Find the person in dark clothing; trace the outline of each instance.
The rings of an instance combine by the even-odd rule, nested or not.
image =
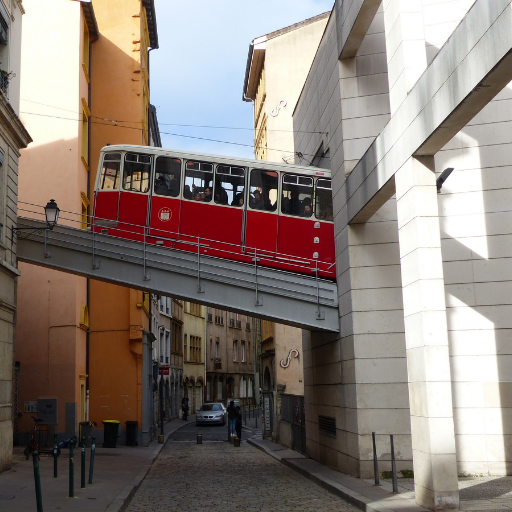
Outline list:
[[[189,407],[188,404],[188,398],[184,397],[183,396],[181,404],[182,412],[182,417],[184,421],[187,421]]]
[[[241,440],[242,430],[242,416],[240,412],[239,413],[237,419],[236,417],[235,428],[237,437]]]
[[[236,420],[239,414],[239,408],[235,406],[234,401],[230,401],[228,408],[227,407],[229,426],[229,434],[231,435],[235,435],[236,431]]]

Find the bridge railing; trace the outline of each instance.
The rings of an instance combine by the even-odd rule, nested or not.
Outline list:
[[[98,264],[98,239],[101,238],[101,251],[122,258],[135,258],[133,253],[124,253],[125,247],[121,241],[125,239],[141,244],[142,254],[138,257],[143,268],[144,278],[148,277],[147,271],[148,265],[162,264],[153,248],[170,251],[177,255],[185,252],[189,254],[193,251],[184,251],[175,247],[162,246],[155,241],[175,242],[182,246],[188,244],[197,256],[197,280],[198,292],[202,291],[201,279],[209,272],[201,269],[202,257],[206,255],[212,258],[235,260],[252,268],[251,279],[246,279],[241,275],[231,277],[241,285],[250,285],[255,287],[256,304],[260,304],[258,273],[278,262],[284,269],[272,269],[276,272],[296,274],[299,268],[302,274],[309,274],[315,283],[314,289],[302,289],[300,295],[308,295],[309,299],[316,302],[318,319],[322,317],[320,306],[323,301],[321,295],[321,284],[324,280],[319,277],[319,268],[330,269],[335,265],[315,259],[297,258],[289,254],[272,253],[245,246],[223,242],[207,238],[186,236],[185,240],[176,232],[165,232],[134,224],[123,222],[109,228],[104,227],[106,223],[112,225],[115,221],[72,211],[60,210],[59,225],[66,225],[75,229],[76,233],[66,235],[67,241],[83,248],[88,245],[90,241],[80,240],[80,233],[88,232],[92,238],[92,265],[94,269]],[[44,206],[20,201],[18,207],[19,215],[41,221],[45,221]],[[115,234],[102,234],[101,229],[112,229]],[[44,232],[45,252],[48,242],[48,232]],[[289,292],[295,295],[298,291],[291,286]],[[277,285],[283,292],[283,280]],[[208,250],[213,250],[213,254],[208,254]],[[241,256],[245,257],[246,261],[241,261]],[[248,257],[253,263],[247,262]],[[267,281],[265,288],[270,286]],[[166,236],[159,236],[160,232]],[[74,241],[70,242],[71,237]]]

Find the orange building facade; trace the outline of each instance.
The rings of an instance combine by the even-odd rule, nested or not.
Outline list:
[[[150,298],[149,294],[127,288],[90,280],[89,380],[90,418],[98,423],[97,437],[101,439],[101,420],[117,420],[121,422],[123,438],[126,421],[138,421],[138,444],[147,445],[153,434],[153,420],[152,343],[155,337],[150,332]],[[148,116],[149,104],[149,49],[158,47],[154,1],[140,0],[101,0],[94,3],[100,34],[92,56],[91,74],[94,85],[91,97],[91,113],[93,120],[91,132],[91,184],[95,181],[100,149],[108,144],[149,144]]]
[[[87,228],[87,216],[92,199],[100,149],[107,144],[147,144],[149,140],[148,116],[149,102],[149,48],[158,48],[154,0],[96,0],[92,2],[63,0],[27,0],[24,20],[21,92],[23,119],[33,134],[34,142],[23,154],[19,193],[21,216],[27,203],[43,205],[51,198],[55,199],[61,210],[59,222]],[[78,434],[79,422],[91,420],[97,423],[97,441],[102,442],[103,429],[102,420],[119,420],[122,424],[122,437],[126,421],[138,421],[138,444],[146,444],[152,433],[152,336],[149,326],[149,296],[141,292],[25,264],[20,264],[18,300],[16,359],[19,363],[18,430],[20,434],[29,430],[41,400],[53,400],[56,407],[56,423],[48,426],[49,433],[56,431],[62,436]],[[48,54],[56,64],[48,71]]]

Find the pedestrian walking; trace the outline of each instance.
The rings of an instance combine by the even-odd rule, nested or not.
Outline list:
[[[183,397],[181,402],[182,414],[182,419],[185,421],[187,421],[189,407],[188,404],[188,399],[187,397]]]
[[[239,414],[239,408],[235,406],[234,401],[230,401],[228,408],[227,407],[229,426],[229,432],[230,436],[232,436],[236,435],[236,419],[238,418]]]

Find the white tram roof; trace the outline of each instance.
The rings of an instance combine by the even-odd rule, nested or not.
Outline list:
[[[331,174],[330,170],[316,167],[282,163],[271,162],[260,160],[239,158],[237,157],[216,155],[163,148],[148,146],[126,145],[112,145],[103,147],[102,151],[108,152],[123,151],[138,152],[148,154],[154,154],[162,156],[167,156],[176,157],[184,159],[196,159],[210,162],[218,164],[225,164],[275,171],[296,173],[314,176],[322,176],[330,178]]]

